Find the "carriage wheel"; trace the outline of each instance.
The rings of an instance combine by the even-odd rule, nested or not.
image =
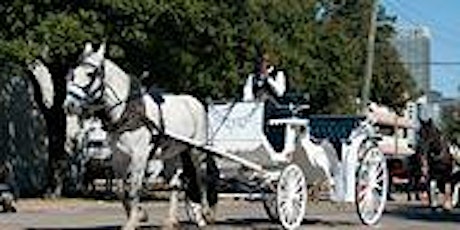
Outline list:
[[[363,223],[367,225],[374,225],[381,219],[386,203],[388,187],[388,173],[386,164],[386,160],[382,152],[378,148],[377,146],[372,146],[365,149],[364,153],[359,165],[356,176],[355,196],[355,200],[357,207],[358,216]]]
[[[294,229],[300,226],[303,220],[305,213],[307,198],[307,188],[306,183],[305,176],[302,169],[296,164],[290,164],[283,170],[280,177],[277,185],[276,202],[277,212],[279,216],[279,220],[285,229]]]

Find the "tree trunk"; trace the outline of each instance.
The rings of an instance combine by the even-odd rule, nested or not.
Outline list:
[[[52,197],[58,197],[62,196],[65,176],[68,171],[67,168],[67,155],[64,148],[66,133],[66,117],[62,105],[65,98],[65,85],[66,87],[65,75],[68,69],[60,67],[63,65],[54,65],[49,70],[53,80],[54,90],[54,105],[50,108],[46,107],[42,99],[43,99],[41,91],[38,83],[33,75],[31,77],[34,88],[34,97],[45,119],[47,129],[48,145],[48,153],[47,184],[45,187],[45,196]]]
[[[65,99],[66,93],[66,82],[65,77],[68,70],[65,65],[58,63],[50,66],[49,70],[51,74],[54,86],[55,95],[54,96],[54,103],[49,112],[45,117],[46,121],[49,140],[49,154],[48,165],[49,169],[48,178],[48,194],[52,197],[59,197],[63,195],[64,181],[66,174],[69,170],[68,169],[67,155],[64,148],[66,133],[66,117],[62,105]]]
[[[46,190],[47,196],[54,197],[58,197],[62,196],[65,175],[67,162],[66,158],[66,154],[64,150],[65,136],[65,115],[62,109],[57,106],[53,106],[52,108],[47,111],[45,117],[47,128],[47,133],[49,141],[48,146],[48,169],[47,178],[48,184]]]

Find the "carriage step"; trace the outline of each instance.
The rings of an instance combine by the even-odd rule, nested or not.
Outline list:
[[[263,199],[263,195],[260,193],[220,193],[219,196],[219,198],[228,198],[236,200],[255,201],[259,201]]]

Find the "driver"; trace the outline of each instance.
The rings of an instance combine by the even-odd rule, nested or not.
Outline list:
[[[255,74],[250,74],[247,79],[243,90],[243,101],[253,101],[264,102],[264,125],[263,130],[269,142],[276,152],[281,152],[284,148],[285,126],[272,126],[267,123],[270,119],[283,118],[287,116],[278,106],[280,101],[284,96],[286,89],[286,80],[285,75],[282,70],[277,70],[274,66],[270,65],[270,60],[269,55],[265,53],[257,59]]]
[[[286,80],[284,72],[275,68],[275,67],[270,64],[270,59],[269,55],[265,53],[257,60],[255,73],[249,74],[244,87],[243,92],[243,101],[263,101],[269,98],[279,98],[284,96],[286,89]]]

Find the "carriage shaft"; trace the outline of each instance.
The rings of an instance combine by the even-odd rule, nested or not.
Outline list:
[[[206,145],[201,144],[196,141],[189,138],[185,137],[169,132],[166,130],[164,134],[172,139],[172,140],[180,142],[189,146],[195,148],[208,154],[212,154],[218,157],[224,158],[235,162],[240,164],[245,167],[264,174],[265,175],[270,173],[261,165],[250,161],[243,158],[230,153],[218,148],[212,146]]]

